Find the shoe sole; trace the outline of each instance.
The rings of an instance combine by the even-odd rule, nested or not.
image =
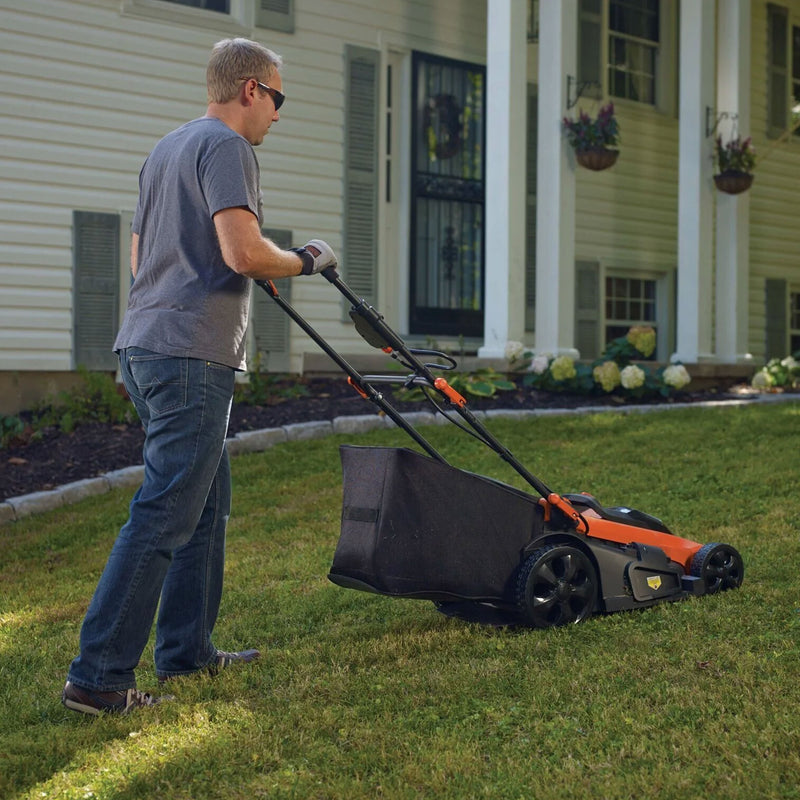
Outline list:
[[[62,698],[62,703],[67,709],[88,715],[99,716],[104,713],[120,713],[117,709],[110,708],[108,709],[100,709],[96,707],[77,702],[77,701],[66,698]]]

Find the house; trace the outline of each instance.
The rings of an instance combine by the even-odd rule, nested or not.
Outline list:
[[[800,175],[800,136],[790,133],[800,99],[800,0],[385,0],[30,0],[16,4],[2,0],[0,198],[0,413],[13,413],[73,378],[76,369],[115,370],[112,343],[127,297],[130,229],[140,165],[161,135],[205,111],[205,65],[213,42],[232,35],[255,38],[283,55],[286,103],[267,141],[257,150],[262,172],[266,233],[286,247],[322,236],[341,254],[341,273],[408,341],[462,347],[484,358],[501,359],[506,341],[519,340],[541,351],[594,358],[609,339],[636,323],[656,327],[658,360],[680,359],[695,372],[751,368],[800,348],[800,238],[796,189]],[[254,300],[248,352],[270,371],[324,370],[326,356],[259,290]],[[563,135],[561,119],[582,109],[592,114],[613,99],[622,134],[621,154],[614,168],[596,173],[579,167]],[[338,350],[361,358],[372,350],[355,336],[340,297],[321,277],[287,280],[280,289]],[[724,196],[714,189],[713,140],[750,135],[761,156],[750,191]]]

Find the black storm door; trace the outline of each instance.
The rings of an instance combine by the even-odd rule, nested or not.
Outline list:
[[[413,60],[413,125],[410,293],[410,332],[414,334],[483,337],[484,281],[485,81],[484,66],[415,53]]]

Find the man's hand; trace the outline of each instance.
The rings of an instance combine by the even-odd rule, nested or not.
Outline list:
[[[316,274],[328,267],[337,265],[337,259],[333,250],[325,241],[317,239],[312,239],[302,248],[298,248],[297,250],[303,262],[302,274],[307,275]]]

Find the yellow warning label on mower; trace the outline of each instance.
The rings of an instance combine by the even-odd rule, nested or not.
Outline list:
[[[648,585],[652,590],[656,591],[660,588],[662,584],[662,580],[660,576],[651,576],[647,577],[646,581]]]

